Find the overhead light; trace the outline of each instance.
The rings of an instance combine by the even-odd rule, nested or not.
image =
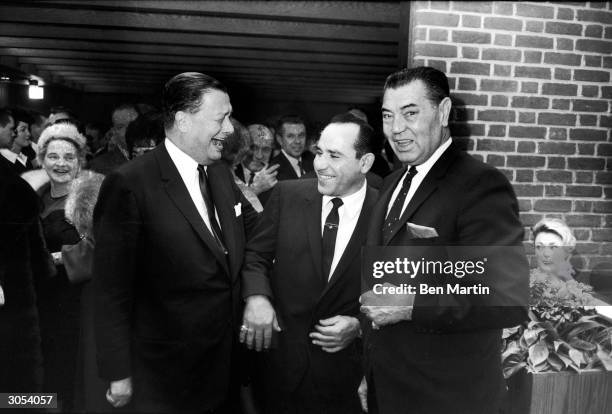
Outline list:
[[[0,82],[6,82],[10,81],[10,77],[6,76],[0,76]]]
[[[30,80],[29,83],[28,95],[29,99],[34,100],[39,100],[44,99],[44,91],[43,87],[39,86],[37,80]]]

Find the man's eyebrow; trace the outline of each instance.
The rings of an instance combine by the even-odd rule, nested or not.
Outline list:
[[[413,103],[408,103],[410,104],[406,104],[400,107],[400,110],[403,110],[411,108],[417,108],[418,106],[417,104]],[[382,111],[392,112],[390,109],[383,107],[382,106]]]

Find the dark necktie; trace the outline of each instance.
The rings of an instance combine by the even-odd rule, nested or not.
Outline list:
[[[300,172],[298,177],[304,176],[305,172],[302,166],[302,162],[301,159],[298,159],[298,163],[297,164]]]
[[[250,172],[250,176],[248,181],[247,186],[251,186],[253,184],[255,173],[251,171]]]
[[[227,250],[225,247],[222,236],[222,232],[216,219],[214,203],[208,180],[207,174],[203,165],[198,165],[199,183],[200,188],[206,207],[208,216],[212,231],[212,234],[220,249],[227,255]]]
[[[326,219],[323,232],[322,245],[322,267],[323,277],[326,282],[328,280],[334,254],[336,238],[339,222],[339,216],[338,211],[339,207],[343,205],[343,201],[339,198],[334,198],[330,201],[333,203],[333,207]]]
[[[393,226],[400,218],[402,213],[402,209],[411,185],[412,179],[417,173],[416,167],[411,166],[408,171],[403,180],[402,186],[384,222],[382,234],[383,238],[383,244],[386,244],[390,238]]]

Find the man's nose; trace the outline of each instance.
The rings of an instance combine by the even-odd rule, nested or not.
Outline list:
[[[233,133],[234,132],[234,128],[232,124],[229,119],[230,118],[225,118],[224,123],[223,121],[222,131],[228,135]]]
[[[395,116],[394,118],[393,116],[392,131],[394,133],[399,133],[403,131],[406,127],[406,123],[403,117],[401,116]]]

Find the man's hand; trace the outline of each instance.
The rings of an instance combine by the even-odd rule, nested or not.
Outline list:
[[[240,342],[246,344],[249,349],[255,348],[259,353],[262,349],[266,350],[270,347],[272,335],[272,329],[280,333],[281,329],[277,321],[274,309],[266,296],[262,295],[254,295],[246,298],[246,305],[243,317],[243,323],[240,332]]]
[[[275,164],[261,170],[256,173],[254,177],[253,182],[250,187],[256,195],[266,191],[272,188],[276,185],[278,181],[276,177],[277,175],[277,169],[279,168],[279,164]]]
[[[398,323],[404,320],[411,320],[415,294],[376,294],[371,290],[362,294],[359,299],[361,306],[360,310],[372,321],[372,328],[377,329],[382,326]],[[393,285],[385,282],[382,287],[392,287]]]
[[[347,316],[338,315],[330,318],[321,320],[315,327],[316,331],[309,334],[313,344],[321,346],[324,351],[331,353],[337,352],[347,347],[355,338],[359,336],[360,326],[359,322],[356,318]]]
[[[122,407],[126,405],[130,402],[133,391],[132,388],[132,382],[131,377],[127,377],[127,378],[116,381],[112,381],[108,390],[107,389],[106,397],[107,401],[114,407],[117,408]]]
[[[358,389],[358,394],[361,406],[363,411],[367,413],[368,412],[367,395],[367,383],[364,375]]]

